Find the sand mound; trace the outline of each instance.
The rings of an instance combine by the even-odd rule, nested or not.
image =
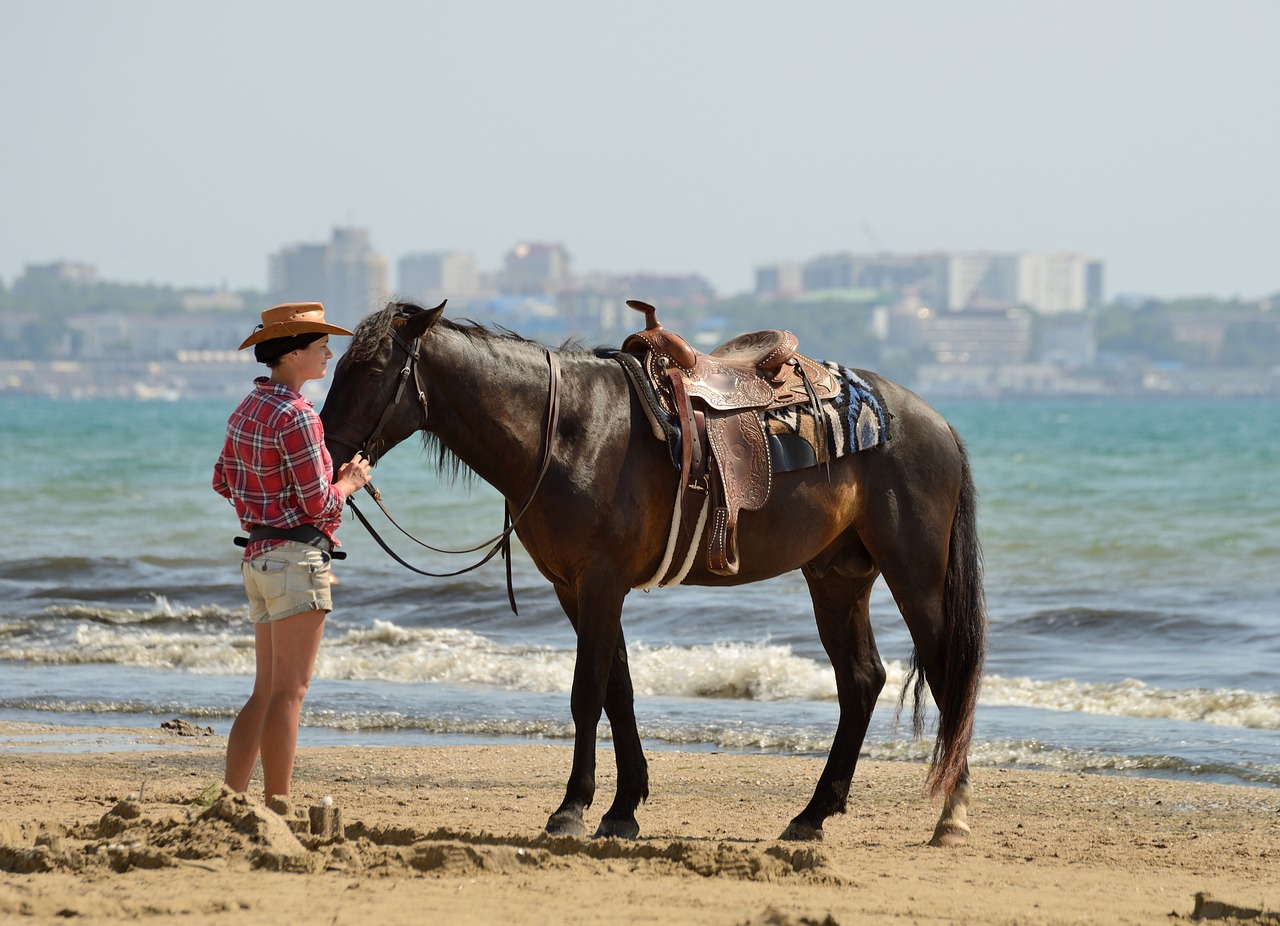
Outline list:
[[[100,870],[116,872],[188,866],[217,870],[237,867],[292,872],[438,873],[450,876],[583,866],[651,870],[655,873],[696,875],[767,882],[797,877],[828,884],[846,883],[817,848],[784,844],[739,845],[712,841],[687,841],[591,839],[558,836],[506,837],[441,828],[425,831],[399,826],[368,826],[357,820],[344,827],[333,827],[342,814],[328,803],[311,808],[305,814],[282,804],[283,815],[246,795],[222,791],[208,808],[150,812],[132,796],[122,800],[95,822],[68,829],[35,823],[0,831],[0,870],[18,873]]]
[[[830,914],[820,917],[794,915],[769,906],[760,916],[745,921],[741,926],[840,926]]]

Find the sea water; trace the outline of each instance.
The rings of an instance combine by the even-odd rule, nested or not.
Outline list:
[[[989,654],[971,755],[974,766],[1053,768],[1280,785],[1280,428],[1277,402],[1100,399],[949,401],[938,406],[966,440],[977,482],[990,618]],[[233,399],[157,402],[0,397],[0,493],[5,549],[0,561],[0,720],[149,727],[178,715],[225,732],[251,686],[254,647],[239,575],[234,512],[209,486]],[[574,636],[549,586],[516,544],[513,572],[519,615],[510,613],[501,559],[461,576],[429,580],[398,567],[349,517],[339,535],[350,558],[335,563],[339,583],[303,718],[302,745],[570,741]],[[805,584],[795,573],[738,589],[673,588],[629,595],[624,613],[640,730],[648,747],[824,755],[839,719],[832,671],[818,641]],[[470,547],[502,529],[502,501],[485,483],[441,480],[421,447],[410,441],[379,463],[375,480],[398,521],[436,546]],[[872,598],[873,628],[890,676],[863,750],[870,758],[924,760],[932,744],[912,739],[908,712],[898,720],[898,697],[912,648],[891,596],[880,582]],[[478,559],[431,554],[399,536],[370,503],[362,508],[400,553],[428,572],[450,572]]]

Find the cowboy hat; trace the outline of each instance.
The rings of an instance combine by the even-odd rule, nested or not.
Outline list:
[[[323,305],[318,302],[301,302],[278,305],[261,312],[262,322],[238,349],[242,349],[270,339],[294,336],[307,333],[321,333],[345,335],[353,335],[352,331],[325,322]]]

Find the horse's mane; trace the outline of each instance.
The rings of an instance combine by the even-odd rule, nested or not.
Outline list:
[[[346,352],[353,361],[364,361],[373,357],[397,318],[426,310],[422,305],[409,301],[389,301],[386,306],[369,314],[359,322]],[[479,342],[528,344],[545,350],[545,345],[500,325],[489,326],[467,318],[453,319],[442,316],[436,323]],[[610,354],[615,348],[605,347],[587,348],[580,338],[570,338],[565,340],[556,350],[559,354],[582,353],[598,357]]]
[[[368,315],[359,322],[345,353],[352,361],[366,361],[373,357],[390,330],[392,322],[397,314],[395,303],[387,306]]]

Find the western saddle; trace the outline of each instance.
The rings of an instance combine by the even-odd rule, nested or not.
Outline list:
[[[681,486],[677,506],[683,550],[690,560],[708,495],[711,507],[711,524],[707,544],[707,568],[714,573],[731,577],[739,571],[736,530],[739,509],[759,510],[769,498],[772,480],[770,442],[762,421],[764,412],[806,403],[813,414],[818,437],[812,450],[817,465],[830,463],[821,402],[839,394],[839,381],[825,366],[797,352],[798,341],[790,331],[770,329],[739,335],[706,355],[660,323],[654,305],[628,299],[627,305],[645,315],[646,327],[623,341],[622,352],[635,357],[667,421],[675,423],[680,451]],[[660,584],[669,584],[675,571],[664,568]]]

